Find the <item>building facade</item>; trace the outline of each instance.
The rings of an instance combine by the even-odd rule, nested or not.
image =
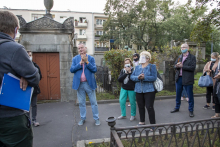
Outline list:
[[[93,55],[95,55],[96,61],[97,59],[97,64],[100,65],[101,58],[103,58],[103,52],[109,50],[110,42],[109,40],[104,42],[100,42],[99,40],[101,35],[103,35],[103,25],[106,20],[107,20],[108,16],[104,15],[104,13],[89,12],[85,12],[65,11],[53,11],[52,9],[51,13],[53,17],[54,20],[58,22],[63,23],[67,18],[74,17],[74,25],[75,29],[74,31],[76,38],[76,44],[82,43],[86,44],[87,48],[88,54]],[[19,9],[6,9],[0,8],[0,10],[7,10],[15,14],[15,15],[19,15],[24,18],[26,22],[30,22],[38,19],[43,17],[45,14],[45,10],[39,10]],[[18,39],[20,35],[18,32],[16,39],[17,38]]]

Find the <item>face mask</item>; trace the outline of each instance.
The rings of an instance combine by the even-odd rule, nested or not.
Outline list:
[[[134,60],[134,61],[138,61],[138,58],[137,58],[135,59]]]
[[[32,62],[32,57],[30,57],[29,58]]]
[[[211,61],[215,62],[217,60],[212,58],[211,57]]]
[[[139,63],[146,63],[146,57],[143,55],[141,56],[140,57]]]
[[[130,67],[130,64],[125,64],[125,67]]]
[[[15,40],[17,33],[16,29],[17,31],[17,26],[15,29],[15,35],[13,39]]]
[[[185,49],[180,51],[183,53],[186,53],[188,50],[189,49]]]

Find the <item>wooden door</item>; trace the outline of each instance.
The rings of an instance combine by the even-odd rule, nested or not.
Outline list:
[[[59,58],[59,53],[33,53],[33,61],[39,65],[42,74],[42,78],[39,85],[40,87],[41,92],[38,96],[38,100],[51,100],[60,99],[60,77]]]

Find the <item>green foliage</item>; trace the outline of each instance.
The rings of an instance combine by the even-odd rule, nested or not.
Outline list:
[[[165,46],[161,47],[162,55],[160,56],[164,59],[163,60],[173,61],[177,60],[178,57],[181,53],[182,55],[181,51],[181,47],[179,46],[173,46],[172,48],[167,45],[168,46]],[[197,49],[193,48],[189,48],[189,52],[194,55],[196,55],[196,53]],[[201,51],[202,50],[198,49],[198,53],[197,62],[201,60],[202,60],[201,57]]]
[[[105,58],[106,63],[110,68],[111,73],[112,77],[115,82],[117,81],[118,77],[120,74],[121,69],[125,68],[124,67],[124,59],[127,58],[131,58],[132,61],[132,58],[133,52],[131,51],[117,49],[118,50],[114,50],[106,51],[104,55],[104,60]]]
[[[107,0],[105,7],[105,14],[110,16],[104,25],[104,31],[106,32],[100,39],[101,41],[109,39],[113,39],[116,41],[114,43],[118,48],[133,44],[141,46],[146,50],[150,49],[155,52],[156,46],[160,48],[160,47],[165,45],[172,40],[178,40],[189,39],[192,30],[195,24],[198,19],[204,16],[204,12],[207,10],[205,6],[200,9],[196,9],[192,6],[188,5],[182,5],[174,6],[172,0],[163,1],[159,0],[142,0],[138,1],[134,0]]]
[[[206,21],[198,21],[194,28],[193,29],[191,33],[190,38],[192,41],[200,43],[202,42],[206,42],[211,40],[211,35],[213,31],[211,25],[211,23]]]

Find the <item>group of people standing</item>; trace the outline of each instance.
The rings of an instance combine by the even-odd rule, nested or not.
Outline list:
[[[118,119],[125,119],[126,117],[126,103],[127,97],[129,98],[131,109],[131,114],[130,121],[134,121],[136,114],[136,100],[138,105],[140,117],[140,121],[137,125],[145,125],[145,107],[147,108],[149,119],[151,124],[156,124],[154,107],[155,93],[156,95],[155,89],[153,83],[156,79],[157,78],[157,74],[156,65],[152,64],[150,64],[151,59],[151,55],[148,51],[143,51],[140,55],[136,53],[133,56],[134,61],[133,61],[129,58],[125,58],[124,63],[124,68],[122,69],[120,74],[118,80],[122,85],[120,93],[120,97],[119,99],[121,111],[121,116],[118,117]],[[135,68],[133,66],[134,64]]]

